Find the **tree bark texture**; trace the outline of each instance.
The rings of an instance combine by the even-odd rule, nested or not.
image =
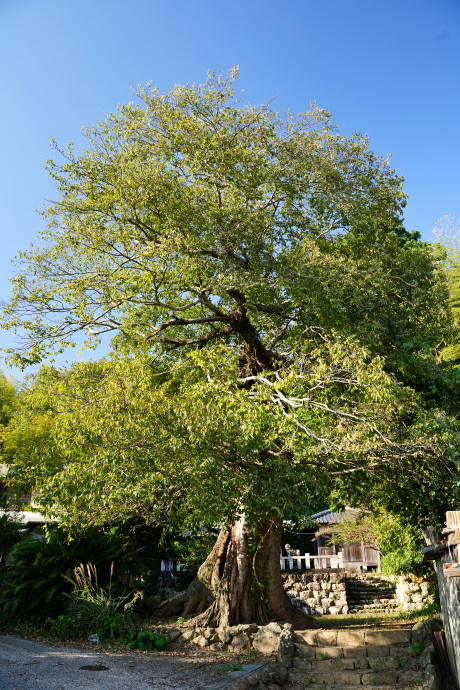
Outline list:
[[[211,552],[198,571],[197,577],[186,590],[163,604],[157,612],[160,616],[197,615],[193,622],[204,626],[223,627],[252,622],[264,624],[273,619],[293,623],[296,628],[313,627],[312,618],[303,614],[291,604],[283,588],[280,565],[281,525],[268,520],[257,526],[252,538],[244,514],[230,529],[221,531]]]

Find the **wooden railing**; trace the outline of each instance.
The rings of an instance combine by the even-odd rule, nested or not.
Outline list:
[[[343,555],[341,552],[334,555],[327,555],[315,556],[308,554],[304,554],[304,556],[281,556],[280,559],[281,570],[287,571],[302,570],[330,568],[343,568]]]

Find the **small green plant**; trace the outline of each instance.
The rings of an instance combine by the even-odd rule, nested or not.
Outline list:
[[[400,656],[397,656],[395,662],[396,660],[396,667],[398,668],[403,667],[403,662]]]
[[[186,619],[182,616],[179,616],[181,617],[178,617],[176,623],[180,625],[184,623]]]
[[[145,630],[137,633],[136,637],[127,645],[131,649],[138,649],[142,651],[167,651],[167,636],[160,632],[155,632],[151,630]]]
[[[247,658],[250,659],[255,659],[257,656],[257,651],[253,648],[252,648],[248,651]]]
[[[317,659],[322,660],[322,659],[326,659],[327,657],[326,655],[320,652],[317,652]]]
[[[236,671],[240,671],[244,670],[242,665],[238,664],[235,664],[231,663],[223,667],[222,671],[225,672],[229,671],[231,672]]]
[[[424,642],[421,640],[416,641],[412,646],[412,653],[417,656],[421,654],[424,648]]]

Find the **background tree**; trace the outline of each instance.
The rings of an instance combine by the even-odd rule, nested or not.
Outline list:
[[[203,612],[203,620],[223,623],[295,617],[284,596],[278,565],[283,512],[315,482],[324,481],[325,489],[338,477],[401,472],[406,467],[444,468],[455,459],[455,444],[436,435],[436,415],[407,384],[434,375],[436,345],[451,332],[446,286],[434,253],[402,230],[403,183],[385,160],[370,152],[365,136],[340,137],[326,112],[315,106],[298,117],[240,103],[233,95],[234,71],[225,77],[211,75],[205,85],[176,87],[167,95],[150,88],[138,90],[143,106],[126,105],[86,132],[90,147],[84,152],[61,151],[64,163],[49,163],[60,197],[43,212],[48,223],[40,245],[20,255],[13,296],[5,311],[4,324],[25,331],[24,347],[10,356],[25,365],[65,348],[82,331],[91,347],[105,334],[113,334],[111,359],[82,371],[78,366],[54,379],[46,395],[74,395],[42,456],[43,463],[34,463],[33,481],[43,486],[43,503],[55,501],[87,511],[91,521],[141,508],[152,518],[169,513],[172,519],[220,521],[226,525],[188,594],[176,605]],[[11,476],[25,475],[24,466],[18,463]]]

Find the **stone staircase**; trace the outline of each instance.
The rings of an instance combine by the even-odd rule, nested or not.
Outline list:
[[[392,630],[319,630],[299,631],[294,634],[294,653],[293,666],[289,672],[289,682],[285,687],[295,690],[388,690],[391,686],[403,690],[419,687],[431,688],[433,690],[441,688],[434,664],[434,648],[427,637],[422,637],[410,629]]]
[[[347,577],[345,581],[347,603],[349,609],[349,613],[361,612],[378,613],[386,613],[397,608],[396,591],[396,586],[392,583],[381,579],[377,576],[368,575],[360,577]]]

